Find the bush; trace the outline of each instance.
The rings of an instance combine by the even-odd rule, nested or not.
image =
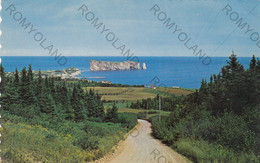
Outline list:
[[[181,153],[187,156],[196,162],[259,162],[259,158],[257,158],[257,150],[256,144],[259,144],[256,134],[250,130],[246,121],[240,116],[227,112],[216,118],[212,116],[209,111],[201,110],[195,108],[187,114],[176,109],[168,118],[163,118],[159,122],[157,118],[152,118],[152,124],[153,134],[155,137],[160,139],[165,143],[177,149]]]
[[[156,120],[158,119],[153,119],[152,121],[152,125],[153,135],[157,138],[164,140],[164,142],[167,142],[166,143],[172,140],[169,140],[166,138],[166,135],[170,135],[169,134],[168,130],[169,131],[167,128],[168,124],[167,126],[167,121],[164,117],[163,119],[160,120],[162,121]],[[170,134],[172,134],[171,132]],[[166,141],[167,139],[168,141]]]
[[[87,120],[90,121],[95,122],[99,122],[99,123],[103,122],[102,118],[96,117],[88,117]]]
[[[217,118],[212,125],[208,128],[211,134],[211,139],[209,140],[213,140],[220,144],[224,145],[237,151],[245,150],[246,151],[251,149],[251,148],[255,143],[255,133],[250,130],[249,129],[246,123],[243,118],[232,113],[223,113],[225,114],[221,117]]]
[[[118,123],[121,123],[123,127],[127,128],[128,129],[132,129],[137,123],[137,116],[135,114],[127,113],[122,113],[118,114]]]
[[[98,138],[96,137],[90,137],[87,135],[85,135],[85,136],[81,138],[78,140],[77,141],[75,144],[81,147],[82,149],[87,150],[94,150],[98,149],[99,144],[98,142]]]
[[[146,114],[143,112],[138,112],[140,113],[136,113],[138,119],[145,119],[146,118]]]
[[[105,118],[107,122],[111,122],[116,123],[118,121],[118,117],[117,112],[118,108],[116,107],[115,103],[114,103],[112,108],[109,108],[107,111],[106,118]]]
[[[40,108],[36,106],[32,105],[28,106],[22,106],[14,104],[10,106],[10,112],[11,114],[23,117],[27,119],[31,119],[35,117],[35,116],[39,116],[40,112]]]

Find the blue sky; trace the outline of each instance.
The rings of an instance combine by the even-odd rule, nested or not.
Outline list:
[[[2,46],[0,55],[5,56],[49,56],[48,52],[41,47],[38,42],[33,39],[33,35],[28,34],[28,30],[24,30],[19,23],[13,19],[5,9],[11,4],[15,5],[17,11],[21,12],[23,17],[33,24],[35,28],[45,36],[49,44],[53,44],[56,49],[65,56],[122,56],[119,50],[113,47],[100,32],[100,30],[96,30],[90,22],[87,22],[77,10],[83,3],[87,6],[89,10],[93,12],[97,18],[119,38],[121,44],[125,44],[128,49],[136,56],[194,56],[191,50],[187,49],[182,42],[179,41],[177,35],[173,35],[157,17],[149,10],[156,4],[160,7],[160,11],[165,12],[172,22],[175,22],[182,31],[187,33],[193,44],[197,44],[208,56],[229,56],[232,50],[240,57],[245,57],[255,55],[260,58],[260,49],[254,41],[250,40],[250,33],[245,34],[245,30],[237,29],[237,24],[228,17],[222,9],[228,4],[233,8],[231,12],[235,11],[239,14],[239,18],[243,18],[243,21],[248,23],[254,29],[252,32],[260,33],[260,0],[172,0],[72,0],[15,0],[3,0],[2,7],[1,16],[3,20],[1,24],[2,35],[0,39]]]

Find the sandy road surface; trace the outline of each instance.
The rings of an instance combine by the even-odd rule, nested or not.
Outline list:
[[[151,129],[151,124],[148,122],[144,120],[138,120],[138,126],[131,133],[127,138],[125,141],[120,142],[117,148],[113,154],[106,156],[103,158],[95,162],[96,163],[180,163],[189,162],[188,160],[170,148],[163,144],[158,140],[153,138],[151,135],[152,130]]]

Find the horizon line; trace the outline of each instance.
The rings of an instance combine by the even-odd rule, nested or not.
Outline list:
[[[24,56],[8,55],[0,55],[0,59],[2,57],[56,57],[54,56],[47,56],[43,55],[31,56],[32,55],[28,56]],[[66,56],[63,57],[125,57],[127,56],[80,56],[74,55],[76,56],[70,55]],[[199,56],[133,56],[136,57],[194,57],[194,58]],[[211,57],[229,57],[230,55],[228,56],[208,56]],[[254,55],[250,56],[241,56],[235,55],[238,57],[246,57],[244,58],[248,57],[252,57]],[[256,59],[257,58],[259,57],[255,55]]]

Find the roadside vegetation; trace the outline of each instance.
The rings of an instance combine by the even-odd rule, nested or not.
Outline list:
[[[85,80],[67,81],[52,77],[43,77],[40,70],[37,78],[33,76],[32,69],[30,65],[27,71],[25,67],[21,72],[16,71],[14,76],[5,76],[4,68],[1,64],[0,71],[2,80],[0,90],[2,94],[1,99],[1,135],[1,154],[2,162],[35,162],[39,161],[44,162],[84,162],[94,160],[99,158],[111,151],[116,144],[126,136],[127,132],[133,128],[137,123],[137,117],[133,114],[118,114],[116,105],[111,105],[105,113],[101,96],[92,89],[85,90],[82,88],[90,84]]]
[[[154,136],[189,158],[195,162],[260,162],[260,75],[260,60],[253,57],[247,70],[239,62],[233,53],[229,58],[226,65],[222,68],[219,74],[213,74],[208,82],[203,79],[199,90],[187,96],[183,99],[172,109],[172,113],[167,117],[163,117],[160,122],[157,117],[151,119]],[[177,97],[169,97],[174,101]]]

